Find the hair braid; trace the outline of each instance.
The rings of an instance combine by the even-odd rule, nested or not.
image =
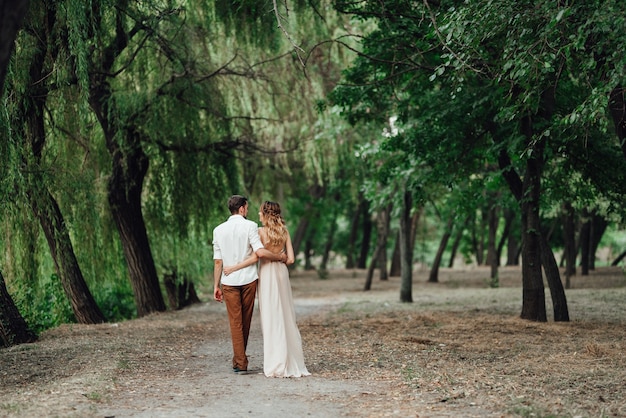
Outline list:
[[[287,230],[285,222],[281,215],[281,210],[279,204],[275,202],[265,201],[261,207],[261,211],[264,215],[266,231],[267,233],[268,243],[273,246],[282,246],[286,243]]]

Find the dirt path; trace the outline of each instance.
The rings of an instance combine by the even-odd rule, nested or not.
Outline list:
[[[567,293],[571,323],[534,323],[520,320],[521,295],[519,271],[502,269],[500,289],[486,287],[488,270],[478,269],[460,271],[443,269],[438,284],[426,284],[423,276],[416,275],[412,304],[398,303],[399,279],[382,282],[375,280],[371,292],[363,292],[364,271],[336,271],[325,281],[308,272],[291,276],[307,365],[313,376],[297,379],[267,379],[262,374],[262,339],[257,312],[249,344],[250,372],[239,376],[230,370],[231,348],[224,305],[208,302],[180,311],[164,313],[126,322],[93,326],[67,325],[46,332],[37,343],[0,350],[0,417],[365,417],[494,417],[535,416],[626,417],[626,358],[626,279],[620,269],[598,271],[588,278],[575,278]],[[551,310],[550,296],[546,291],[547,310]]]
[[[366,391],[368,386],[355,382],[328,379],[316,376],[298,379],[269,379],[262,374],[262,362],[263,350],[258,311],[254,318],[249,343],[250,370],[244,374],[233,374],[230,365],[232,350],[225,315],[220,305],[211,304],[191,308],[189,313],[199,317],[210,317],[220,326],[212,333],[211,338],[192,348],[191,357],[184,359],[184,371],[177,376],[169,377],[165,380],[154,379],[148,383],[143,379],[125,381],[126,389],[116,390],[109,405],[98,409],[98,416],[159,418],[159,417],[329,417],[342,415],[342,400]],[[301,317],[322,307],[307,304],[298,306]]]

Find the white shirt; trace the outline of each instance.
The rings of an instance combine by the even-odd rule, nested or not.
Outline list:
[[[213,241],[214,259],[222,259],[224,266],[232,266],[246,259],[259,249],[264,248],[258,233],[258,226],[255,222],[248,220],[240,215],[231,215],[227,221],[217,226],[213,232]],[[222,284],[232,286],[240,286],[248,284],[257,279],[257,267],[255,263],[249,266],[232,273],[227,276],[222,272],[221,281]]]

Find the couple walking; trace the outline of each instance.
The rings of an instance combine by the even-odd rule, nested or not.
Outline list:
[[[235,372],[248,371],[248,361],[246,350],[256,293],[258,297],[264,349],[263,371],[267,377],[298,377],[310,375],[305,365],[300,333],[297,326],[287,265],[296,261],[289,233],[282,218],[279,203],[265,201],[261,207],[259,214],[263,227],[259,228],[255,222],[246,219],[248,212],[248,200],[243,196],[235,195],[229,199],[228,204],[231,215],[227,221],[217,226],[213,232],[214,264],[214,299],[219,302],[225,302],[229,319],[233,351],[232,367]]]

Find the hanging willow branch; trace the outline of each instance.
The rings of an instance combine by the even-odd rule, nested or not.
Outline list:
[[[300,54],[306,52],[302,48],[297,45],[291,36],[282,24],[282,21],[287,19],[283,16],[282,16],[278,10],[277,0],[273,0],[274,11],[279,29],[282,31],[285,36],[293,46],[296,54],[302,66],[305,67],[306,65]],[[285,1],[284,5],[285,7],[286,13],[288,16],[289,10],[286,1]]]

